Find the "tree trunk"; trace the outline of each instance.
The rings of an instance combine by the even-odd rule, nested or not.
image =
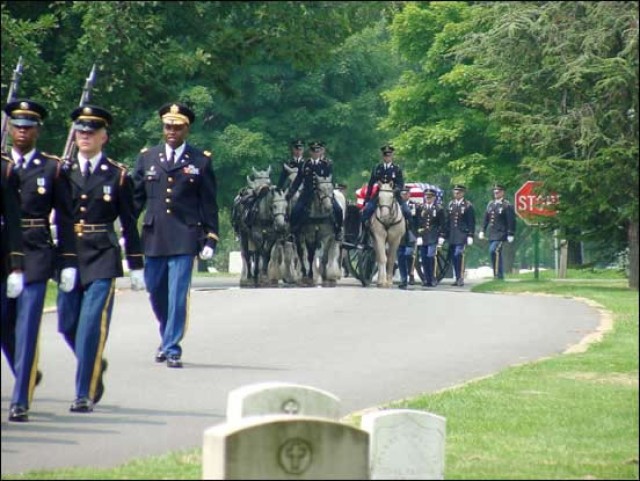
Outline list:
[[[638,233],[639,223],[638,225],[638,220],[634,220],[629,223],[628,233],[629,251],[629,255],[628,259],[629,263],[629,286],[631,289],[638,290],[639,286],[639,256]]]

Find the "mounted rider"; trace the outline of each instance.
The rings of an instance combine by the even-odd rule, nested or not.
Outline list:
[[[319,141],[314,141],[309,144],[310,152],[311,157],[304,162],[297,174],[286,195],[287,201],[290,201],[293,196],[302,185],[301,194],[291,212],[291,228],[294,235],[299,233],[305,220],[304,217],[310,207],[314,191],[314,180],[315,176],[322,177],[327,177],[332,176],[333,172],[332,160],[321,158],[324,148],[324,143]],[[332,200],[333,210],[335,239],[341,242],[343,214],[342,209],[333,196]]]
[[[270,175],[271,171],[271,166],[265,171],[259,171],[252,167],[252,176],[247,176],[247,186],[240,189],[233,202],[232,215],[232,226],[238,235],[241,223],[248,225],[252,224],[255,213],[255,205],[262,192],[266,192],[271,185]]]
[[[405,184],[402,170],[400,166],[395,163],[393,157],[395,149],[390,145],[386,144],[381,147],[383,161],[375,166],[371,174],[367,189],[365,200],[365,206],[362,212],[363,231],[368,234],[368,224],[371,217],[375,211],[377,204],[377,194],[372,195],[374,185],[379,182],[384,183],[392,183],[394,188],[396,199],[400,206],[406,220],[409,224],[408,229],[412,227],[412,215],[409,207],[407,201],[402,199],[399,192],[404,188]]]
[[[304,141],[300,139],[296,139],[291,142],[291,157],[283,163],[282,170],[277,184],[277,188],[284,191],[285,187],[287,187],[290,182],[286,182],[293,171],[298,171],[304,162]]]

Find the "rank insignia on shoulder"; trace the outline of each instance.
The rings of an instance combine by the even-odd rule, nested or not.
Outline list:
[[[148,151],[148,148],[147,147],[143,147],[145,148],[141,149],[140,153],[144,153]]]
[[[208,157],[211,157],[212,155],[212,153],[210,151],[206,150],[204,152],[203,150],[203,154]]]

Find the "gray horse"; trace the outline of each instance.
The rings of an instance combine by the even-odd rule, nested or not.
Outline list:
[[[314,190],[311,201],[308,215],[302,226],[297,240],[298,252],[302,262],[302,276],[301,283],[305,286],[313,286],[320,280],[323,286],[334,287],[341,274],[339,259],[340,255],[340,242],[335,240],[332,202],[334,197],[334,188],[331,176],[325,177],[316,176],[314,180]]]
[[[377,287],[390,287],[393,283],[393,270],[400,242],[406,231],[406,226],[401,208],[395,197],[392,185],[388,183],[380,183],[376,210],[371,222],[370,230],[373,240],[373,247],[376,254],[376,259],[378,270]]]

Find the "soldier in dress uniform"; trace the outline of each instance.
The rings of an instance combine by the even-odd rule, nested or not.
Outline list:
[[[60,159],[35,149],[42,123],[47,115],[46,109],[35,101],[24,99],[8,103],[4,109],[9,118],[12,143],[11,156],[15,164],[14,173],[19,179],[21,199],[22,233],[24,252],[24,289],[19,297],[7,302],[7,317],[2,320],[14,329],[7,338],[3,337],[2,346],[16,379],[10,407],[9,420],[26,423],[35,385],[40,381],[41,373],[36,369],[37,361],[38,338],[48,280],[53,277],[55,268],[60,270],[60,289],[68,291],[73,287],[77,273],[77,265],[71,208],[71,193],[68,175]],[[54,247],[49,223],[50,215],[54,208],[58,242]]]
[[[396,198],[400,204],[402,211],[407,222],[412,221],[412,215],[407,202],[400,197],[400,192],[404,187],[405,183],[401,167],[394,162],[394,148],[390,145],[383,145],[381,149],[383,161],[375,166],[370,177],[365,198],[365,205],[362,212],[362,220],[363,224],[367,223],[375,211],[377,203],[377,195],[372,195],[373,187],[377,182],[387,183],[391,182],[396,192]],[[411,229],[411,224],[406,227]],[[363,231],[368,232],[367,227]]]
[[[142,234],[145,258],[145,280],[152,308],[159,324],[161,342],[156,352],[155,362],[165,362],[169,368],[182,368],[182,348],[180,344],[185,334],[188,321],[188,299],[194,260],[198,252],[201,260],[212,260],[218,241],[218,227],[217,184],[210,152],[203,151],[185,142],[195,118],[193,111],[183,103],[168,103],[160,108],[159,115],[163,124],[165,143],[141,151],[136,163],[134,175],[136,212],[140,214],[146,206]]]
[[[10,324],[7,306],[9,300],[15,299],[22,293],[24,286],[24,258],[22,236],[20,204],[19,180],[14,171],[14,164],[12,158],[2,153],[0,167],[0,189],[1,193],[0,216],[0,295],[1,332],[2,349],[5,353],[10,366],[13,370],[13,355],[15,343],[15,324]]]
[[[453,187],[454,199],[449,202],[448,209],[448,232],[449,256],[452,262],[455,279],[454,286],[464,286],[464,253],[466,245],[472,245],[475,231],[475,215],[473,205],[468,201],[464,197],[466,190],[465,186],[458,184]]]
[[[417,229],[418,235],[417,244],[420,250],[420,254],[423,276],[423,287],[436,287],[437,283],[436,260],[437,248],[443,245],[446,234],[445,210],[436,201],[436,190],[428,186],[424,191],[424,203],[418,206],[416,215],[418,228]]]
[[[292,210],[290,222],[292,231],[294,235],[298,233],[302,227],[305,214],[311,203],[314,190],[314,176],[324,177],[333,176],[333,170],[332,161],[328,159],[321,159],[323,148],[323,144],[320,140],[309,143],[310,155],[311,157],[305,161],[299,170],[286,195],[287,202],[290,200],[300,187],[302,187],[301,194]],[[333,196],[332,200],[334,220],[334,234],[336,240],[341,241],[343,216],[342,208]]]
[[[489,242],[489,251],[495,279],[503,280],[504,276],[502,252],[504,242],[512,243],[514,239],[516,224],[514,207],[508,200],[504,198],[505,190],[503,185],[496,184],[493,189],[494,200],[488,203],[484,218],[483,228],[478,235],[479,239],[484,239],[486,230]]]
[[[415,225],[414,218],[414,212],[417,212],[415,205],[411,205],[412,221],[408,224],[412,227],[406,230],[399,244],[397,256],[398,268],[400,275],[400,282],[398,287],[401,289],[407,289],[408,283],[413,285],[412,277],[414,277],[413,272],[415,267],[414,263],[415,257],[416,235],[413,226]],[[403,187],[400,192],[401,199],[405,202],[409,203],[409,188]]]
[[[103,375],[108,363],[103,355],[108,334],[113,307],[115,288],[115,278],[123,276],[120,244],[114,226],[116,219],[120,221],[128,266],[131,272],[132,290],[144,290],[142,249],[134,212],[132,180],[125,166],[107,157],[102,150],[108,139],[107,129],[112,123],[112,115],[100,106],[85,105],[77,108],[71,113],[76,144],[78,148],[77,158],[68,161],[72,193],[74,229],[79,269],[78,281],[70,292],[59,291],[57,302],[60,331],[73,351],[77,360],[75,383],[76,396],[69,411],[82,413],[91,412],[104,393]]]
[[[304,162],[304,141],[300,139],[296,139],[291,142],[291,157],[284,163],[277,185],[277,189],[283,190],[291,184],[287,181],[290,175],[287,168],[299,170]]]

